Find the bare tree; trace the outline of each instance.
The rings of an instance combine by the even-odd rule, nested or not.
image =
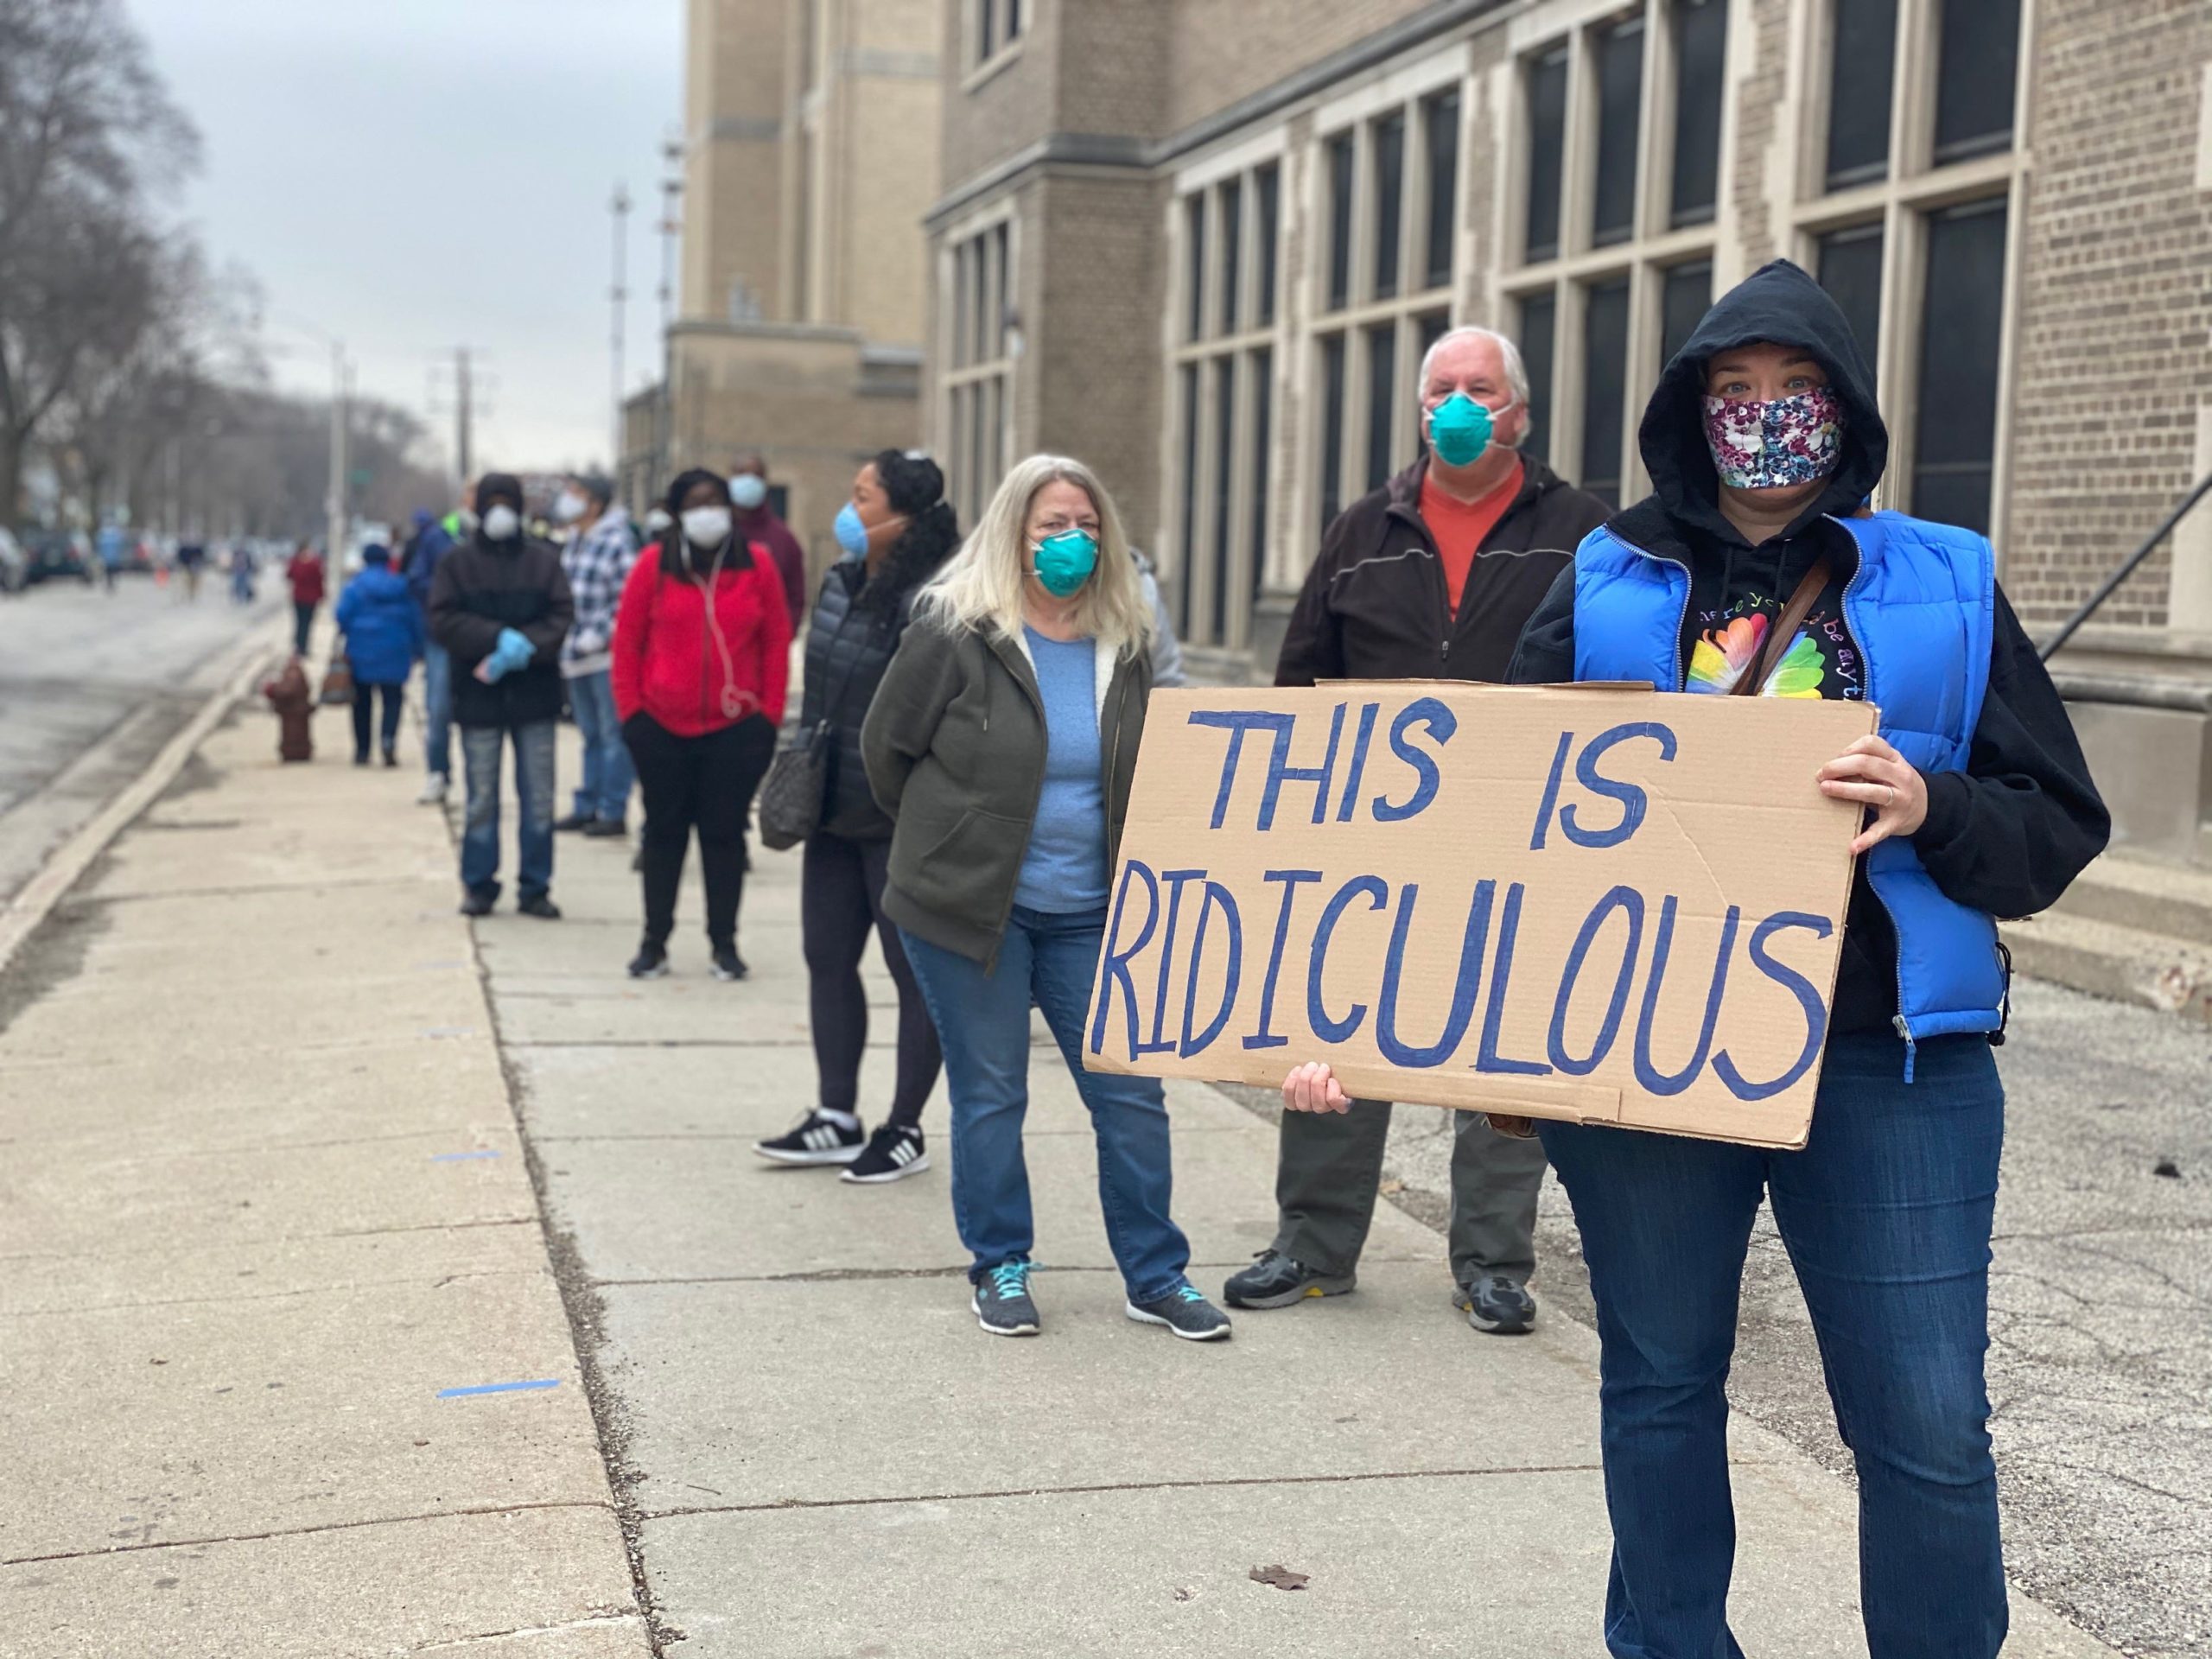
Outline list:
[[[16,518],[26,451],[92,364],[128,357],[155,302],[162,238],[146,210],[149,190],[175,179],[197,162],[197,138],[151,68],[143,43],[115,0],[0,0],[0,524]]]

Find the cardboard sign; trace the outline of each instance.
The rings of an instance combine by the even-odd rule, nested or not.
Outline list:
[[[1084,1043],[1090,1069],[1276,1085],[1295,1064],[1328,1061],[1350,1095],[1637,1128],[1790,1148],[1803,1145],[1808,1128],[1840,950],[1859,809],[1821,795],[1816,772],[1877,723],[1865,703],[1656,694],[1643,688],[1524,688],[1396,682],[1293,690],[1166,690],[1152,696]]]

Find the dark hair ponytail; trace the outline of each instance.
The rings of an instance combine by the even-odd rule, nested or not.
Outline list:
[[[907,526],[893,547],[875,578],[864,589],[858,602],[865,609],[887,613],[937,571],[960,543],[957,514],[944,497],[944,476],[936,462],[919,452],[885,450],[873,462],[889,506],[908,518]]]

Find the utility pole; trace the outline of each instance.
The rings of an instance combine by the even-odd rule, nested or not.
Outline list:
[[[654,465],[658,476],[647,481],[647,491],[671,474],[671,454],[673,435],[675,394],[672,331],[676,316],[677,273],[682,223],[680,214],[685,145],[679,140],[664,143],[663,217],[659,226],[662,241],[662,275],[659,290],[662,358],[659,393],[655,411]]]
[[[611,362],[613,439],[610,454],[609,474],[620,472],[624,446],[624,363],[626,342],[626,225],[632,204],[626,186],[618,182],[609,206],[613,222],[613,260]]]
[[[326,564],[330,581],[335,585],[340,573],[346,530],[346,497],[347,440],[346,372],[342,341],[332,340],[333,393],[332,393]]]
[[[465,489],[474,478],[472,448],[472,371],[469,348],[464,346],[455,349],[456,399],[456,457],[461,486]]]

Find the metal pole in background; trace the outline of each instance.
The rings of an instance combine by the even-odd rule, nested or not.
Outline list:
[[[327,576],[334,589],[340,577],[346,532],[346,469],[348,464],[346,453],[346,369],[342,341],[331,341],[333,376],[328,494],[327,500],[327,522],[325,554]]]
[[[624,447],[624,365],[626,340],[626,226],[632,204],[626,185],[617,183],[610,205],[613,225],[613,260],[611,362],[612,426],[613,437],[608,470],[611,474],[620,472]]]
[[[456,457],[461,485],[465,489],[474,480],[472,446],[472,380],[469,347],[461,346],[455,352],[456,393]]]
[[[672,442],[675,394],[672,330],[676,318],[677,272],[681,229],[680,204],[684,188],[683,171],[686,150],[681,141],[664,143],[662,156],[668,170],[663,180],[664,212],[660,227],[662,240],[662,278],[659,294],[662,355],[660,388],[655,412],[653,463],[655,475],[645,481],[645,491],[649,493],[673,474],[670,452]]]

